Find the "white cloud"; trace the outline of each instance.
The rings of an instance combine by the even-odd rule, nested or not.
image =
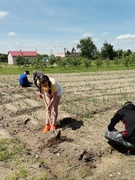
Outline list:
[[[97,38],[93,38],[94,43],[95,42],[98,42],[100,40]]]
[[[9,14],[7,11],[0,11],[0,19],[2,19]]]
[[[109,33],[108,32],[104,32],[100,35],[105,36]]]
[[[131,35],[133,34],[124,34],[119,36],[118,37],[117,35],[116,40],[130,40],[128,39],[132,40],[130,39],[135,39],[135,34]]]
[[[84,33],[82,36],[83,38],[92,37],[92,34],[90,33]]]
[[[13,36],[18,35],[14,32],[10,32],[9,31],[8,36]]]

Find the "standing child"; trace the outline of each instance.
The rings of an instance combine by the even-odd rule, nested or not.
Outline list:
[[[62,89],[60,84],[53,78],[48,77],[47,75],[42,75],[42,74],[38,76],[38,83],[40,87],[40,97],[44,100],[46,108],[46,120],[45,127],[43,131],[45,133],[49,131],[50,130],[54,130],[56,129],[56,125],[58,114],[58,107],[61,97],[62,93]],[[52,117],[52,121],[50,124],[50,117]]]

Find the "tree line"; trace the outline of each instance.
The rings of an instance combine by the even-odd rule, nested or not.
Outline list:
[[[53,55],[48,56],[47,54],[42,55],[38,54],[34,59],[35,60],[30,61],[26,58],[22,56],[18,56],[16,59],[16,65],[19,66],[27,66],[31,65],[35,68],[38,69],[42,68],[43,69],[48,67],[49,66],[53,67],[55,66],[64,67],[69,66],[75,67],[80,66],[84,66],[87,68],[90,66],[93,61],[95,61],[95,63],[97,66],[98,67],[102,65],[102,61],[103,59],[108,67],[110,63],[110,61],[114,61],[115,64],[119,64],[121,63],[128,67],[131,63],[131,65],[135,65],[135,52],[133,52],[129,49],[125,51],[124,51],[121,49],[115,50],[113,47],[113,45],[109,44],[106,40],[103,44],[100,51],[98,50],[91,37],[86,37],[88,38],[80,39],[80,41],[76,47],[79,51],[79,56],[77,57],[68,57],[68,56],[63,58],[61,57],[56,57]],[[7,60],[7,55],[3,54],[0,54],[0,62],[6,62]],[[68,54],[76,52],[74,46],[71,51],[67,50],[67,54]]]

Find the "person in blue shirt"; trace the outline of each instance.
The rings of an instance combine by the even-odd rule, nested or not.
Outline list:
[[[31,85],[32,83],[28,81],[27,75],[29,75],[29,71],[26,71],[20,75],[19,82],[22,87],[31,87]]]

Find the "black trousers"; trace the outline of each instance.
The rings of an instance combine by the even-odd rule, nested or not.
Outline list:
[[[27,87],[31,87],[31,84],[27,83],[23,84],[20,85],[24,88]]]

